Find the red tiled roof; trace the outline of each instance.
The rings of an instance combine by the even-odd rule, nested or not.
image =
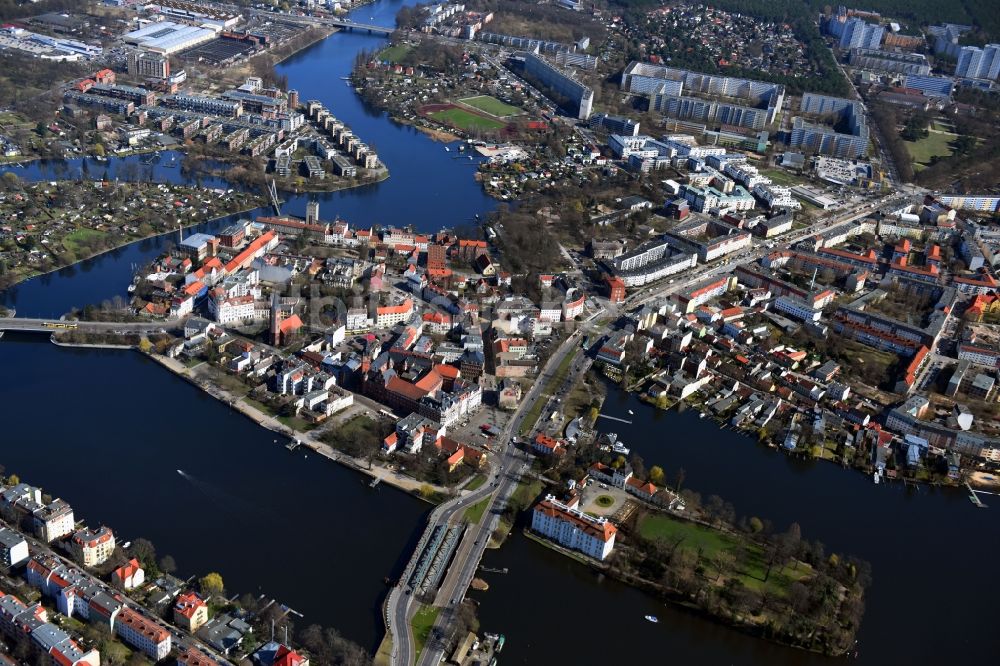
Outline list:
[[[580,516],[557,507],[547,500],[537,504],[534,510],[545,514],[574,524],[577,528],[591,536],[606,542],[610,540],[617,532],[617,528],[609,522],[605,522],[602,524],[597,524],[580,517]]]
[[[398,394],[415,402],[429,393],[421,389],[409,382],[397,376],[392,376],[386,384],[386,390],[390,392]]]

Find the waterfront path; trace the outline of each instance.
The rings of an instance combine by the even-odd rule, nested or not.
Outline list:
[[[337,451],[328,444],[318,439],[316,432],[299,432],[287,426],[274,417],[245,402],[242,398],[210,383],[210,380],[198,377],[193,368],[189,368],[175,359],[159,355],[150,355],[153,359],[171,371],[203,389],[211,395],[248,417],[259,425],[291,439],[297,439],[301,445],[328,459],[342,464],[409,493],[417,493],[427,487],[439,494],[447,494],[450,489],[420,481],[380,465],[368,465],[367,461],[361,460]],[[368,400],[356,394],[354,399],[367,407]]]

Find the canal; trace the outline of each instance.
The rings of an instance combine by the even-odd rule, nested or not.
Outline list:
[[[356,474],[313,456],[291,455],[268,433],[136,353],[66,349],[49,345],[42,337],[7,335],[0,343],[0,464],[72,503],[81,519],[109,524],[128,540],[143,535],[176,559],[184,576],[219,570],[229,589],[274,595],[306,616],[297,623],[333,625],[350,638],[372,649],[383,631],[377,608],[386,591],[381,579],[396,572],[416,537],[427,506],[384,485],[372,492]],[[971,663],[993,663],[1000,643],[993,626],[998,585],[990,567],[1000,544],[997,509],[974,509],[962,493],[879,486],[832,465],[794,462],[692,413],[657,413],[630,396],[612,391],[605,412],[634,422],[610,427],[650,465],[687,469],[686,487],[733,502],[739,513],[770,519],[780,530],[798,521],[806,538],[823,540],[828,552],[851,552],[872,562],[874,581],[860,638],[860,661],[871,663],[940,663],[957,655]],[[509,575],[489,575],[491,591],[479,595],[483,628],[507,634],[504,663],[633,663],[650,658],[709,664],[815,664],[826,660],[759,641],[664,605],[647,595],[598,576],[515,533],[501,550],[488,552],[486,564],[511,569]],[[279,68],[304,99],[318,98],[378,151],[392,173],[387,182],[319,196],[322,217],[342,216],[354,225],[411,224],[424,232],[467,222],[495,206],[472,179],[474,168],[419,132],[366,108],[345,81],[358,50],[378,48],[382,38],[339,33],[284,62]],[[125,292],[133,266],[157,256],[164,239],[148,239],[17,286],[0,297],[22,315],[54,315]],[[131,159],[87,165],[88,177],[133,175],[178,183],[184,176],[166,160],[148,166]],[[15,171],[25,179],[75,177],[84,171],[79,159],[59,163],[37,163]],[[402,3],[385,1],[354,11],[356,20],[389,25]],[[290,197],[283,210],[301,215],[308,197]],[[662,618],[657,626],[641,620],[649,612]]]

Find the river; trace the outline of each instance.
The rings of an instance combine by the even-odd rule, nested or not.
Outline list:
[[[382,577],[395,573],[418,533],[427,506],[391,488],[368,489],[357,474],[313,456],[290,454],[268,433],[136,353],[55,348],[38,336],[7,335],[0,344],[4,381],[0,386],[0,464],[72,503],[78,515],[93,524],[104,521],[130,540],[142,535],[176,558],[183,576],[219,570],[230,590],[270,594],[306,615],[296,624],[323,623],[372,649],[381,636]],[[1000,542],[996,509],[975,509],[962,493],[874,485],[863,477],[828,464],[795,462],[693,413],[659,413],[630,396],[612,390],[604,412],[635,423],[604,422],[651,465],[687,469],[687,487],[730,500],[741,514],[770,518],[780,530],[797,520],[806,538],[823,540],[829,552],[850,552],[871,561],[875,580],[860,637],[861,663],[939,663],[957,656],[970,663],[994,663],[1000,640],[993,627],[999,587],[990,567]],[[488,575],[492,589],[479,595],[483,629],[507,634],[504,663],[635,663],[647,659],[712,664],[815,664],[828,660],[766,643],[669,607],[643,593],[594,575],[591,571],[516,534],[501,550],[488,552],[486,564],[511,568],[508,575]],[[323,218],[340,215],[355,225],[410,224],[424,232],[466,222],[494,207],[472,178],[473,167],[419,132],[365,108],[344,80],[359,49],[375,49],[384,39],[360,34],[337,34],[283,62],[279,68],[304,99],[318,98],[380,152],[392,175],[383,183],[318,196]],[[149,260],[161,251],[163,238],[145,240],[17,286],[0,297],[22,315],[54,315],[125,292],[133,264]],[[181,172],[161,164],[148,167],[133,159],[87,165],[90,177],[140,171],[156,179],[177,182]],[[36,163],[15,171],[23,178],[75,177],[83,167],[73,159],[64,164]],[[385,1],[354,11],[357,20],[388,25],[402,3]],[[307,196],[286,201],[284,211],[302,214]],[[649,612],[662,618],[657,626],[641,620]]]

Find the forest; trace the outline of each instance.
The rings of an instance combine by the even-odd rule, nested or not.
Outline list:
[[[771,20],[793,20],[797,18],[810,17],[841,4],[854,9],[879,12],[882,16],[912,21],[923,26],[946,22],[960,23],[977,26],[987,38],[995,40],[1000,33],[1000,13],[997,9],[996,0],[953,0],[947,3],[936,0],[849,0],[835,3],[828,0],[715,0],[711,6],[725,11],[747,13]],[[664,3],[654,0],[610,0],[611,5],[639,11],[646,11]]]

